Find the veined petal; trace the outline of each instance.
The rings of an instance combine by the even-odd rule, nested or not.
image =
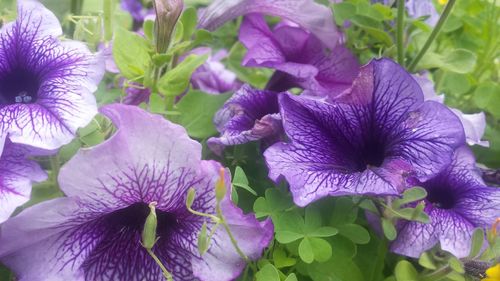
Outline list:
[[[327,47],[334,48],[337,44],[339,39],[339,35],[333,20],[332,11],[325,6],[318,4],[311,0],[298,0],[294,1],[282,0],[216,0],[209,5],[206,9],[202,11],[199,20],[199,27],[210,30],[214,30],[226,22],[240,16],[252,13],[259,13],[282,17],[298,24],[305,29],[316,35]]]

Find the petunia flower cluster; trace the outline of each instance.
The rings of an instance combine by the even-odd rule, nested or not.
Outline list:
[[[97,107],[94,93],[105,72],[117,72],[110,54],[92,53],[84,43],[62,39],[62,29],[55,15],[36,0],[19,1],[17,20],[3,26],[0,32],[0,246],[0,261],[14,271],[19,281],[73,280],[80,281],[160,281],[168,274],[176,281],[235,281],[248,265],[260,259],[275,237],[272,219],[259,220],[252,214],[246,214],[233,202],[230,172],[220,162],[202,159],[202,144],[190,138],[185,128],[137,106],[149,100],[152,90],[132,81],[123,102]],[[411,74],[390,58],[376,58],[361,66],[355,55],[346,45],[335,25],[331,10],[311,0],[247,0],[224,1],[215,0],[199,13],[199,27],[213,30],[228,21],[243,15],[238,38],[247,51],[242,61],[243,67],[268,68],[274,72],[263,90],[241,82],[222,62],[228,52],[200,46],[184,54],[209,54],[208,60],[194,71],[189,80],[193,88],[213,95],[233,93],[215,115],[213,122],[220,136],[208,138],[206,144],[216,157],[223,157],[225,147],[259,141],[269,179],[277,185],[285,181],[295,204],[303,208],[325,197],[351,196],[368,197],[389,202],[416,185],[425,189],[427,196],[415,204],[422,204],[430,223],[402,219],[394,223],[399,235],[389,245],[391,252],[414,258],[437,246],[459,258],[469,256],[474,228],[488,228],[500,215],[500,189],[485,185],[469,145],[489,145],[482,138],[486,126],[484,113],[468,115],[446,105],[426,75]],[[77,130],[89,124],[99,112],[114,128],[100,145],[80,149],[58,172],[56,182],[65,196],[34,205],[13,216],[17,208],[29,200],[32,186],[47,179],[48,175],[35,159],[40,156],[51,156],[77,136]],[[417,1],[407,1],[408,13],[417,17],[429,14],[428,24],[435,24],[435,11]],[[139,1],[122,1],[122,6],[131,13],[136,23],[143,21],[148,12]],[[151,215],[154,219],[153,243],[148,247],[142,243]],[[263,15],[279,16],[280,20],[271,26]],[[208,232],[210,244],[200,246],[205,237]]]

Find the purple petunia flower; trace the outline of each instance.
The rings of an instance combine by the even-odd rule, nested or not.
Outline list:
[[[267,89],[278,91],[283,91],[293,87],[301,87],[321,96],[328,95],[333,100],[349,87],[358,74],[359,65],[354,55],[346,48],[339,45],[329,52],[326,47],[316,36],[294,24],[282,22],[271,31],[263,17],[257,14],[252,14],[245,17],[240,28],[239,39],[248,50],[242,62],[243,65],[253,67],[265,67],[272,68],[278,71],[271,80]]]
[[[451,253],[459,258],[465,257],[469,254],[471,245],[471,238],[474,228],[479,227],[487,228],[493,224],[496,218],[500,217],[500,189],[485,186],[480,173],[475,164],[475,160],[471,151],[465,146],[457,149],[452,163],[436,176],[424,182],[416,182],[415,184],[424,187],[427,191],[425,212],[429,215],[431,222],[427,224],[411,221],[404,221],[398,225],[399,230],[397,239],[391,244],[391,250],[399,254],[417,258],[425,251],[440,243],[442,249]]]
[[[226,69],[224,65],[220,62],[229,55],[226,50],[220,50],[212,55],[212,50],[207,47],[200,47],[192,50],[186,55],[195,54],[199,55],[210,54],[206,62],[194,71],[191,77],[191,83],[194,89],[198,89],[209,94],[218,94],[237,90],[241,85],[235,73]]]
[[[354,100],[369,100],[358,104],[335,103],[331,104],[307,98],[294,96],[287,94],[280,96],[279,100],[284,130],[290,141],[277,143],[266,150],[264,154],[269,170],[269,177],[277,182],[282,175],[288,181],[295,203],[301,207],[323,197],[356,194],[397,194],[406,187],[406,178],[412,174],[422,180],[428,179],[451,162],[453,151],[464,143],[464,132],[458,118],[442,104],[430,101],[424,102],[422,91],[411,75],[393,61],[387,59],[373,60],[361,69],[360,75],[354,82],[351,91]]]
[[[276,16],[292,21],[309,31],[322,41],[328,48],[332,49],[338,44],[339,38],[339,34],[334,23],[332,11],[327,7],[317,3],[313,0],[233,0],[229,1],[225,0],[215,0],[205,9],[201,11],[199,18],[199,27],[210,30],[214,30],[226,22],[240,16],[255,13]]]
[[[449,107],[457,116],[461,121],[465,131],[466,140],[469,145],[478,145],[488,147],[490,142],[481,140],[485,132],[486,126],[486,115],[482,112],[471,114],[466,114],[459,110],[454,108]],[[445,99],[444,95],[437,95],[434,89],[434,83],[430,80],[428,72],[421,74],[414,74],[413,76],[418,83],[421,87],[423,91],[425,100],[431,100],[439,102],[443,104]]]
[[[217,162],[201,160],[201,145],[188,137],[185,129],[137,107],[117,104],[101,108],[102,113],[111,119],[117,127],[117,131],[110,139],[95,147],[80,150],[60,171],[59,181],[61,189],[68,197],[47,201],[25,210],[5,223],[0,234],[0,260],[16,273],[20,281],[72,280],[99,281],[119,280],[138,281],[152,281],[163,280],[161,270],[140,244],[142,229],[149,211],[148,204],[155,201],[158,225],[157,232],[159,239],[152,249],[177,281],[189,281],[196,280],[217,281],[234,280],[246,265],[236,252],[224,228],[217,228],[207,252],[200,258],[197,247],[197,235],[206,218],[192,214],[186,208],[187,189],[194,188],[197,194],[192,207],[196,212],[215,213],[215,185],[222,167]],[[253,215],[245,215],[229,199],[230,190],[227,197],[222,200],[221,209],[240,248],[251,259],[257,259],[272,239],[273,227],[271,221],[258,222]],[[208,232],[214,224],[208,221]],[[226,182],[230,189],[230,180],[227,175]]]
[[[221,136],[217,138],[210,138],[207,143],[208,145],[216,154],[221,155],[225,146],[241,144],[252,141],[263,139],[270,145],[279,139],[282,132],[281,118],[279,114],[278,93],[271,91],[253,89],[250,85],[245,84],[233,95],[215,115],[214,122]]]
[[[0,157],[0,223],[1,223],[7,220],[17,207],[27,202],[30,197],[32,183],[44,181],[48,175],[41,169],[37,163],[26,158],[30,151],[27,147],[14,144],[7,140],[4,147],[3,152]]]
[[[0,139],[8,138],[13,142],[49,150],[56,149],[72,140],[77,129],[88,124],[97,112],[96,102],[92,93],[97,89],[97,85],[101,79],[104,71],[104,66],[88,49],[83,43],[72,41],[60,41],[56,38],[63,33],[55,15],[35,0],[18,1],[18,17],[17,21],[5,24],[0,31]]]

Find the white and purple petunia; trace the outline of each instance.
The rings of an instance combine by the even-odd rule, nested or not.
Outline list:
[[[414,183],[425,188],[428,194],[425,200],[426,206],[424,210],[429,215],[431,222],[427,224],[411,221],[405,221],[398,224],[398,236],[391,246],[392,251],[399,254],[417,258],[425,251],[430,249],[439,243],[442,249],[460,258],[465,257],[469,254],[471,247],[471,237],[475,227],[489,228],[500,215],[500,188],[488,187],[484,184],[480,172],[476,166],[473,154],[465,145],[464,146],[456,150],[452,163],[436,176],[426,181]]]
[[[98,57],[92,54],[84,44],[76,41],[60,41],[57,37],[62,34],[62,29],[55,15],[38,2],[33,0],[18,1],[18,19],[14,22],[5,24],[0,31],[0,139],[9,138],[12,142],[48,150],[56,149],[72,140],[78,128],[87,125],[98,111],[93,93],[101,79],[104,71],[104,65]]]
[[[7,140],[0,158],[0,223],[1,223],[7,220],[17,207],[27,202],[30,198],[32,184],[38,182],[44,181],[47,177],[46,173],[42,170],[38,164],[34,161],[27,159],[28,156],[31,152],[28,147],[14,144]]]
[[[287,21],[282,21],[271,30],[262,15],[256,14],[250,14],[244,18],[240,28],[239,39],[248,50],[241,64],[250,67],[265,67],[277,70],[266,88],[276,91],[284,91],[294,87],[298,87],[309,90],[315,95],[328,96],[333,100],[349,87],[359,72],[359,65],[354,55],[344,46],[339,45],[331,50],[313,34],[297,25]]]
[[[277,182],[283,176],[290,185],[290,189],[296,204],[302,206],[326,196],[331,196],[368,194],[375,195],[399,194],[406,186],[406,180],[411,174],[422,180],[426,180],[436,174],[451,162],[454,150],[465,142],[463,129],[459,120],[446,106],[436,102],[428,101],[424,102],[422,91],[410,74],[394,62],[388,59],[374,60],[362,68],[350,91],[354,100],[365,101],[358,103],[336,103],[332,104],[308,98],[286,94],[279,96],[283,128],[290,141],[276,143],[265,151],[264,155],[269,169],[269,177]]]
[[[283,131],[279,112],[278,97],[281,94],[271,91],[254,89],[246,83],[233,95],[215,115],[214,120],[217,130],[222,134],[218,137],[208,139],[208,145],[216,154],[221,155],[225,146],[236,145],[258,140],[263,140],[270,144],[278,141]]]
[[[198,27],[210,30],[214,30],[226,22],[240,16],[255,13],[276,16],[292,21],[312,33],[329,48],[332,49],[338,44],[340,36],[335,24],[332,12],[328,7],[317,3],[313,0],[296,0],[292,1],[286,0],[215,0],[205,9],[200,12]]]
[[[222,167],[218,162],[201,160],[201,145],[188,137],[185,129],[137,107],[117,104],[103,107],[100,111],[112,120],[118,129],[111,138],[97,146],[81,150],[60,170],[59,181],[61,189],[68,197],[51,200],[27,209],[4,224],[0,236],[0,260],[14,271],[20,281],[45,281],[49,280],[98,281],[120,280],[135,281],[153,281],[162,280],[162,271],[140,244],[143,225],[149,212],[148,203],[157,202],[158,240],[153,249],[155,253],[177,281],[223,281],[234,280],[241,272],[246,264],[233,247],[224,228],[217,228],[207,253],[200,257],[197,247],[197,236],[206,218],[191,214],[186,207],[187,190],[194,187],[197,195],[192,208],[199,212],[214,213],[216,204],[214,187]],[[221,203],[221,209],[240,248],[252,260],[258,259],[273,237],[273,226],[269,219],[260,223],[253,215],[245,215],[227,196]],[[209,232],[214,223],[207,221]],[[229,189],[230,179],[225,179]]]

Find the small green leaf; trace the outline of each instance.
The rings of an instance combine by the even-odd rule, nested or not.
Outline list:
[[[289,267],[295,265],[296,263],[296,259],[287,257],[285,251],[280,248],[275,248],[275,250],[273,252],[273,261],[276,267],[279,268]]]
[[[425,189],[417,186],[407,189],[404,191],[401,199],[394,200],[394,203],[399,205],[400,206],[409,203],[417,201],[424,199],[427,195],[427,193]]]
[[[319,262],[324,262],[328,260],[329,260],[332,255],[332,248],[330,244],[326,241],[324,239],[318,238],[305,238],[308,239],[312,249],[314,257],[315,260]]]
[[[197,20],[197,16],[196,9],[192,7],[188,7],[190,8],[185,9],[183,13],[180,18],[180,22],[182,22],[183,28],[183,35],[182,39],[186,41],[189,40],[194,33],[196,28]]]
[[[284,210],[290,208],[293,204],[290,194],[281,192],[281,191],[275,188],[268,188],[265,192],[265,197],[259,197],[254,203],[253,209],[257,218],[260,218],[266,216],[272,216],[276,227],[276,220],[278,219],[278,215]]]
[[[475,258],[480,252],[484,243],[484,232],[482,228],[476,228],[473,233],[471,241],[472,241],[471,246],[471,250],[469,254],[469,258]]]
[[[204,222],[198,236],[197,247],[198,245],[198,251],[200,255],[204,255],[207,250],[208,250],[209,242],[207,235],[207,226],[206,222]]]
[[[142,37],[135,33],[119,27],[115,31],[113,46],[113,58],[122,75],[127,79],[132,80],[143,75],[150,64],[150,57],[149,53],[152,49],[152,46]]]
[[[383,218],[381,219],[382,227],[383,231],[386,238],[391,241],[395,240],[397,236],[397,232],[396,229],[391,221],[385,218]]]
[[[295,274],[293,273],[288,276],[287,277],[284,281],[298,281],[298,280]]]
[[[313,251],[312,246],[309,239],[307,238],[305,238],[300,242],[298,250],[300,258],[306,263],[312,263],[314,260],[314,255]]]
[[[290,231],[277,231],[275,237],[277,241],[283,244],[287,244],[295,241],[304,237],[305,236],[301,233],[294,232]]]
[[[418,262],[422,267],[433,270],[437,269],[437,268],[431,256],[428,252],[424,252],[420,257]]]
[[[245,173],[241,167],[237,166],[234,173],[232,185],[234,186],[242,188],[255,196],[257,196],[257,192],[250,187],[248,179]]]
[[[461,274],[465,273],[464,267],[462,262],[457,258],[453,256],[452,255],[448,261],[449,266],[456,272],[461,273]]]
[[[463,74],[472,72],[474,69],[476,64],[477,58],[475,54],[468,50],[462,49],[456,49],[443,54],[444,55],[428,52],[422,59],[419,65],[419,69],[426,68],[424,69],[435,68],[441,68],[445,70]]]
[[[339,232],[342,235],[357,244],[367,244],[370,240],[370,235],[368,231],[363,227],[359,225],[355,224],[344,224],[346,225],[338,226]]]
[[[189,84],[192,73],[208,59],[208,55],[189,55],[180,63],[174,68],[169,71],[159,79],[158,83],[158,87],[161,93],[167,96],[175,96],[179,95],[185,91]]]
[[[418,274],[416,270],[411,263],[405,260],[402,260],[396,265],[395,270],[395,276],[397,280],[398,281],[418,281]]]
[[[256,274],[255,276],[257,281],[280,281],[280,279],[278,271],[272,264],[267,264],[259,270]]]

